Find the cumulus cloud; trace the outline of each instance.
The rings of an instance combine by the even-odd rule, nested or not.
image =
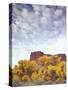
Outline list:
[[[53,51],[53,53],[55,53],[57,49],[57,46],[59,46],[61,42],[65,43],[65,39],[63,38],[65,38],[66,26],[66,7],[64,6],[57,6],[41,5],[36,5],[32,4],[34,5],[28,4],[12,4],[13,8],[12,17],[12,42],[14,50],[13,49],[14,53],[20,54],[19,53],[21,52],[24,57],[25,57],[26,54],[27,57],[27,53],[31,53],[29,52],[39,50],[46,52],[48,52],[48,53]],[[63,44],[58,51],[61,52],[65,51],[65,45]],[[50,50],[44,50],[49,47],[50,47]],[[17,55],[14,54],[13,56],[16,58]],[[19,56],[20,57],[22,55],[19,55]],[[25,53],[24,55],[23,52]],[[59,42],[58,40],[59,38]]]

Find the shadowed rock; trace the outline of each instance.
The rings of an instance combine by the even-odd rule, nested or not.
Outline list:
[[[30,59],[31,60],[36,60],[40,57],[44,55],[49,56],[53,56],[55,55],[47,54],[42,53],[44,52],[38,51],[34,51],[36,52],[31,52]],[[56,55],[60,57],[61,57],[62,60],[66,60],[66,55],[64,54],[54,54]]]
[[[66,60],[66,55],[64,54],[57,54],[57,56],[59,56],[63,59],[61,60]]]
[[[44,54],[44,53],[40,51],[35,51],[37,52],[32,52],[30,56],[30,60],[35,60],[41,56],[45,55]]]

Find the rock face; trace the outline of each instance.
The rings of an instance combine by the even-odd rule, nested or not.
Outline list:
[[[35,51],[37,52],[32,52],[30,56],[30,60],[35,60],[41,56],[45,55],[44,54],[44,53],[40,51]]]
[[[54,56],[50,54],[44,54],[43,52],[39,51],[34,51],[36,52],[32,52],[30,56],[30,60],[38,60],[36,59],[44,55],[49,56]],[[61,60],[66,60],[66,55],[64,54],[56,54],[56,55],[61,57],[63,59]]]
[[[59,56],[63,59],[61,60],[66,60],[66,55],[64,54],[57,54],[57,56]]]

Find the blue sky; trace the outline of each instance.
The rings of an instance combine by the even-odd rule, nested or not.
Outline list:
[[[31,52],[36,51],[41,51],[45,53],[51,54],[64,53],[66,52],[66,7],[64,6],[57,6],[41,5],[36,5],[32,4],[34,5],[28,4],[13,4],[12,20],[12,24],[10,24],[10,26],[12,25],[12,52],[13,58],[12,56],[13,62],[13,64],[16,64],[18,60],[23,59],[29,59],[30,55]]]

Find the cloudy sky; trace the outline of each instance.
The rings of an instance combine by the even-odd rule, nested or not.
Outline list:
[[[31,52],[36,51],[41,51],[45,53],[51,54],[64,53],[66,52],[66,40],[65,42],[66,38],[66,7],[64,6],[57,6],[41,5],[36,5],[32,4],[34,5],[28,4],[12,4],[12,9],[13,7],[12,14],[12,23],[10,23],[10,28],[12,25],[12,52],[13,58],[12,56],[13,64],[16,64],[18,60],[23,59],[29,59],[30,55]]]

